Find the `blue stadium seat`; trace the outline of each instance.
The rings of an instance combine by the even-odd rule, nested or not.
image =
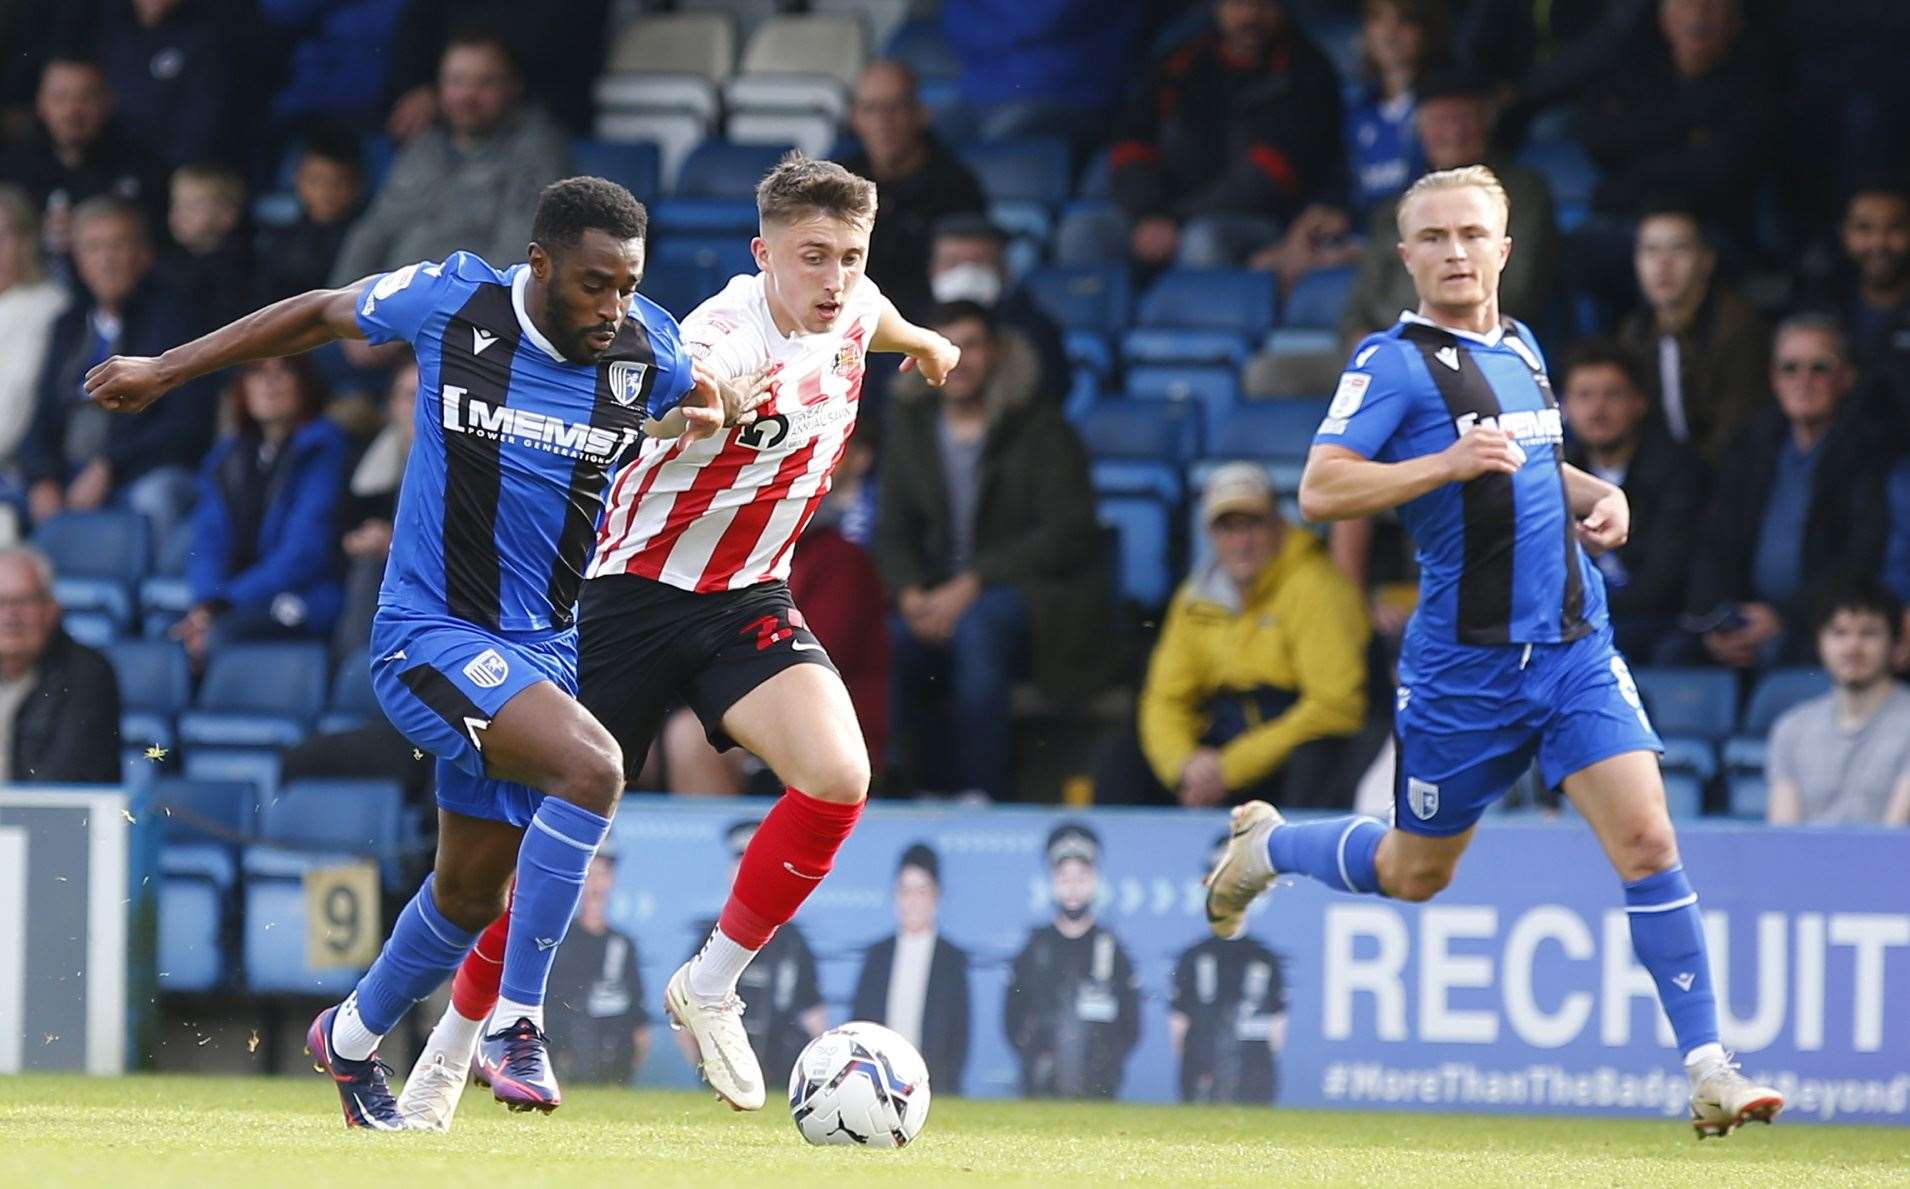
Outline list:
[[[1179,465],[1155,459],[1139,458],[1108,458],[1095,460],[1090,463],[1091,484],[1095,492],[1102,495],[1146,495],[1163,501],[1176,508],[1182,500],[1182,469]]]
[[[1023,201],[1055,206],[1069,198],[1071,149],[1067,142],[1059,138],[1035,137],[973,144],[959,149],[958,154],[978,176],[984,191],[992,202]]]
[[[68,610],[63,613],[62,622],[67,633],[79,643],[96,648],[102,648],[119,638],[125,625],[123,621],[110,612],[95,610]]]
[[[1341,357],[1342,352],[1337,334],[1331,330],[1303,327],[1279,327],[1269,332],[1264,341],[1264,349],[1277,355],[1324,354]]]
[[[250,782],[197,781],[162,777],[153,782],[150,804],[162,819],[158,924],[158,966],[160,990],[174,992],[204,992],[228,982],[231,969],[224,941],[229,925],[228,911],[237,885],[239,843],[236,838],[250,832],[256,808],[256,790]]]
[[[368,651],[356,648],[340,663],[333,678],[325,712],[319,719],[318,729],[322,734],[351,730],[382,719],[382,711],[373,692],[370,674],[370,659]]]
[[[245,855],[243,950],[246,987],[254,993],[344,997],[357,982],[363,970],[349,967],[315,969],[307,965],[307,938],[306,897],[302,879],[309,870],[330,863],[323,857],[254,846]],[[333,856],[331,862],[345,857]]]
[[[719,284],[735,274],[754,274],[756,267],[747,238],[732,234],[702,234],[683,233],[658,239],[649,260],[650,265],[693,267],[719,277]]]
[[[1719,769],[1718,750],[1711,740],[1673,735],[1664,737],[1665,751],[1661,759],[1662,767],[1667,774],[1677,773],[1690,776],[1701,782],[1707,783],[1716,776]]]
[[[1295,286],[1287,299],[1283,321],[1285,327],[1331,330],[1335,327],[1350,295],[1357,273],[1356,267],[1351,265],[1308,272]]]
[[[659,240],[682,234],[742,235],[746,240],[755,234],[759,221],[755,201],[750,198],[676,198],[662,199],[650,207],[650,235]]]
[[[145,517],[138,513],[126,511],[65,512],[52,517],[37,529],[33,538],[52,560],[56,572],[55,597],[64,608],[74,611],[93,611],[108,614],[122,627],[133,623],[134,589],[151,564],[151,534]]]
[[[1165,461],[1180,465],[1199,453],[1203,412],[1195,401],[1153,397],[1103,401],[1092,407],[1076,425],[1090,456],[1096,459],[1144,459]]]
[[[282,764],[280,749],[273,747],[214,746],[202,744],[183,749],[183,773],[187,778],[200,781],[241,781],[252,785],[261,797],[275,796]]]
[[[1210,439],[1229,456],[1269,459],[1303,460],[1311,446],[1312,440],[1326,409],[1327,401],[1297,398],[1243,402],[1221,423]]]
[[[660,191],[661,157],[656,144],[648,142],[608,142],[585,138],[573,138],[570,147],[572,168],[576,174],[600,176],[622,184],[647,204],[652,202]]]
[[[315,642],[235,644],[213,653],[195,706],[179,715],[179,736],[187,748],[199,744],[239,746],[289,746],[307,735],[324,705],[329,672],[324,646]]]
[[[1101,266],[1059,266],[1036,269],[1024,276],[1021,281],[1036,302],[1053,318],[1067,328],[1116,333],[1124,329],[1129,316],[1131,298],[1127,270],[1121,265]]]
[[[1703,813],[1703,781],[1694,775],[1682,772],[1668,772],[1663,776],[1669,816],[1675,820],[1686,820],[1700,818]]]
[[[1686,736],[1716,742],[1730,734],[1736,720],[1737,682],[1735,673],[1719,669],[1667,667],[1635,669],[1634,676],[1654,725],[1662,736]]]
[[[150,711],[170,716],[187,708],[191,698],[191,678],[190,663],[182,646],[171,640],[162,641],[130,639],[113,642],[104,650],[118,680],[122,706],[129,710]]]
[[[714,268],[708,268],[695,264],[648,262],[640,289],[645,295],[680,319],[718,291],[727,279]]]
[[[1519,163],[1543,175],[1551,188],[1561,231],[1569,232],[1584,222],[1590,213],[1593,194],[1601,178],[1601,171],[1577,139],[1530,143],[1518,156]]]
[[[258,832],[261,839],[329,853],[389,858],[403,843],[403,788],[395,779],[302,779],[291,782],[260,806]]]
[[[961,74],[961,63],[945,40],[939,17],[924,16],[909,20],[898,28],[887,44],[883,56],[905,62],[923,79],[954,80]]]
[[[1173,575],[1177,572],[1171,555],[1172,513],[1166,502],[1148,495],[1106,495],[1096,498],[1097,514],[1100,523],[1114,529],[1118,536],[1117,582],[1120,596],[1144,607],[1157,608],[1165,605],[1172,590]]]
[[[307,920],[303,881],[309,871],[364,857],[385,859],[385,882],[391,886],[396,852],[404,842],[402,788],[393,780],[301,780],[288,785],[280,795],[261,804],[258,834],[267,841],[247,848],[243,860],[246,909],[244,947],[248,983],[252,990],[271,993],[344,993],[355,982],[357,971],[347,968],[314,970],[306,965]]]
[[[1277,288],[1273,274],[1251,270],[1212,270],[1170,269],[1162,274],[1141,298],[1137,322],[1142,325],[1184,327],[1233,331],[1257,343],[1277,321]]]
[[[1080,328],[1069,328],[1063,331],[1064,349],[1070,362],[1077,370],[1086,369],[1091,370],[1104,380],[1112,376],[1116,369],[1116,351],[1108,335],[1099,331]]]
[[[749,144],[741,145],[719,140],[706,140],[689,154],[676,181],[675,196],[682,198],[742,198],[751,196],[760,180],[789,149],[788,145]]]
[[[1742,736],[1765,737],[1782,714],[1796,704],[1829,692],[1833,686],[1826,671],[1816,667],[1790,667],[1771,670],[1762,676],[1753,690],[1737,733]]]
[[[1163,363],[1224,364],[1237,369],[1252,355],[1253,344],[1249,338],[1230,330],[1151,326],[1138,326],[1129,330],[1121,339],[1122,358],[1128,363]]]
[[[1740,772],[1731,774],[1727,781],[1731,816],[1743,818],[1762,820],[1766,817],[1768,805],[1768,786],[1766,777],[1761,773]]]
[[[1198,404],[1202,411],[1202,427],[1206,443],[1224,442],[1218,431],[1240,401],[1240,382],[1237,370],[1227,366],[1205,365],[1154,365],[1129,368],[1124,385],[1129,398],[1189,401]]]
[[[145,578],[138,585],[138,600],[141,618],[148,623],[162,622],[168,629],[191,608],[194,602],[190,585],[184,577],[159,574]]]

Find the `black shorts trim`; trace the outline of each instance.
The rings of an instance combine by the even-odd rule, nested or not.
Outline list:
[[[725,751],[737,745],[721,728],[721,720],[732,706],[779,672],[805,663],[837,670],[795,606],[785,583],[776,581],[730,591],[697,593],[645,578],[620,573],[586,580],[580,602],[579,669],[580,700],[616,737],[631,771],[641,768],[669,710],[686,703],[698,717],[712,746]]]

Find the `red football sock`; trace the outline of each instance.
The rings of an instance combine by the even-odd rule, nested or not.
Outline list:
[[[858,821],[863,805],[822,801],[790,787],[765,818],[745,850],[732,891],[719,919],[719,927],[731,940],[751,950],[761,949],[779,926],[789,921],[832,868],[836,853]]]
[[[455,973],[452,989],[452,1002],[455,1010],[467,1020],[482,1020],[488,1016],[498,999],[510,919],[509,909],[489,925]]]

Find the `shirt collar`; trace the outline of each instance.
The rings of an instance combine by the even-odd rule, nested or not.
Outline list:
[[[1486,335],[1445,326],[1426,318],[1414,311],[1401,310],[1400,320],[1424,325],[1488,347],[1497,346],[1504,337],[1504,325],[1497,326]]]
[[[534,324],[528,315],[525,302],[525,293],[530,277],[529,265],[519,265],[512,279],[511,284],[512,306],[521,330],[526,338],[534,344],[555,362],[568,365],[572,362],[562,356]]]

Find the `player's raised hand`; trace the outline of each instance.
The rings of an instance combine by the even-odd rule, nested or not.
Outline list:
[[[1611,493],[1599,499],[1587,515],[1575,525],[1576,532],[1583,546],[1594,556],[1623,546],[1629,538],[1630,517],[1628,501],[1622,490],[1614,489]]]
[[[1526,460],[1525,452],[1511,437],[1495,426],[1480,424],[1474,426],[1443,452],[1453,481],[1464,482],[1488,473],[1511,474],[1516,472]]]
[[[108,411],[131,413],[142,411],[175,386],[163,375],[158,358],[114,355],[90,369],[84,378],[83,387],[89,397]]]
[[[939,333],[924,330],[921,341],[909,351],[898,369],[903,372],[919,370],[927,383],[933,387],[941,387],[959,362],[961,350]]]
[[[678,436],[687,444],[707,438],[721,431],[726,421],[725,404],[720,382],[714,373],[697,366],[693,370],[693,385],[672,412],[683,417],[683,425],[679,434],[671,435],[646,426],[646,430],[661,436]]]
[[[771,364],[753,374],[732,379],[722,377],[709,370],[703,362],[699,360],[693,363],[693,371],[699,380],[707,377],[720,394],[725,426],[748,424],[758,419],[760,408],[773,397],[775,379],[780,370],[780,364]]]

